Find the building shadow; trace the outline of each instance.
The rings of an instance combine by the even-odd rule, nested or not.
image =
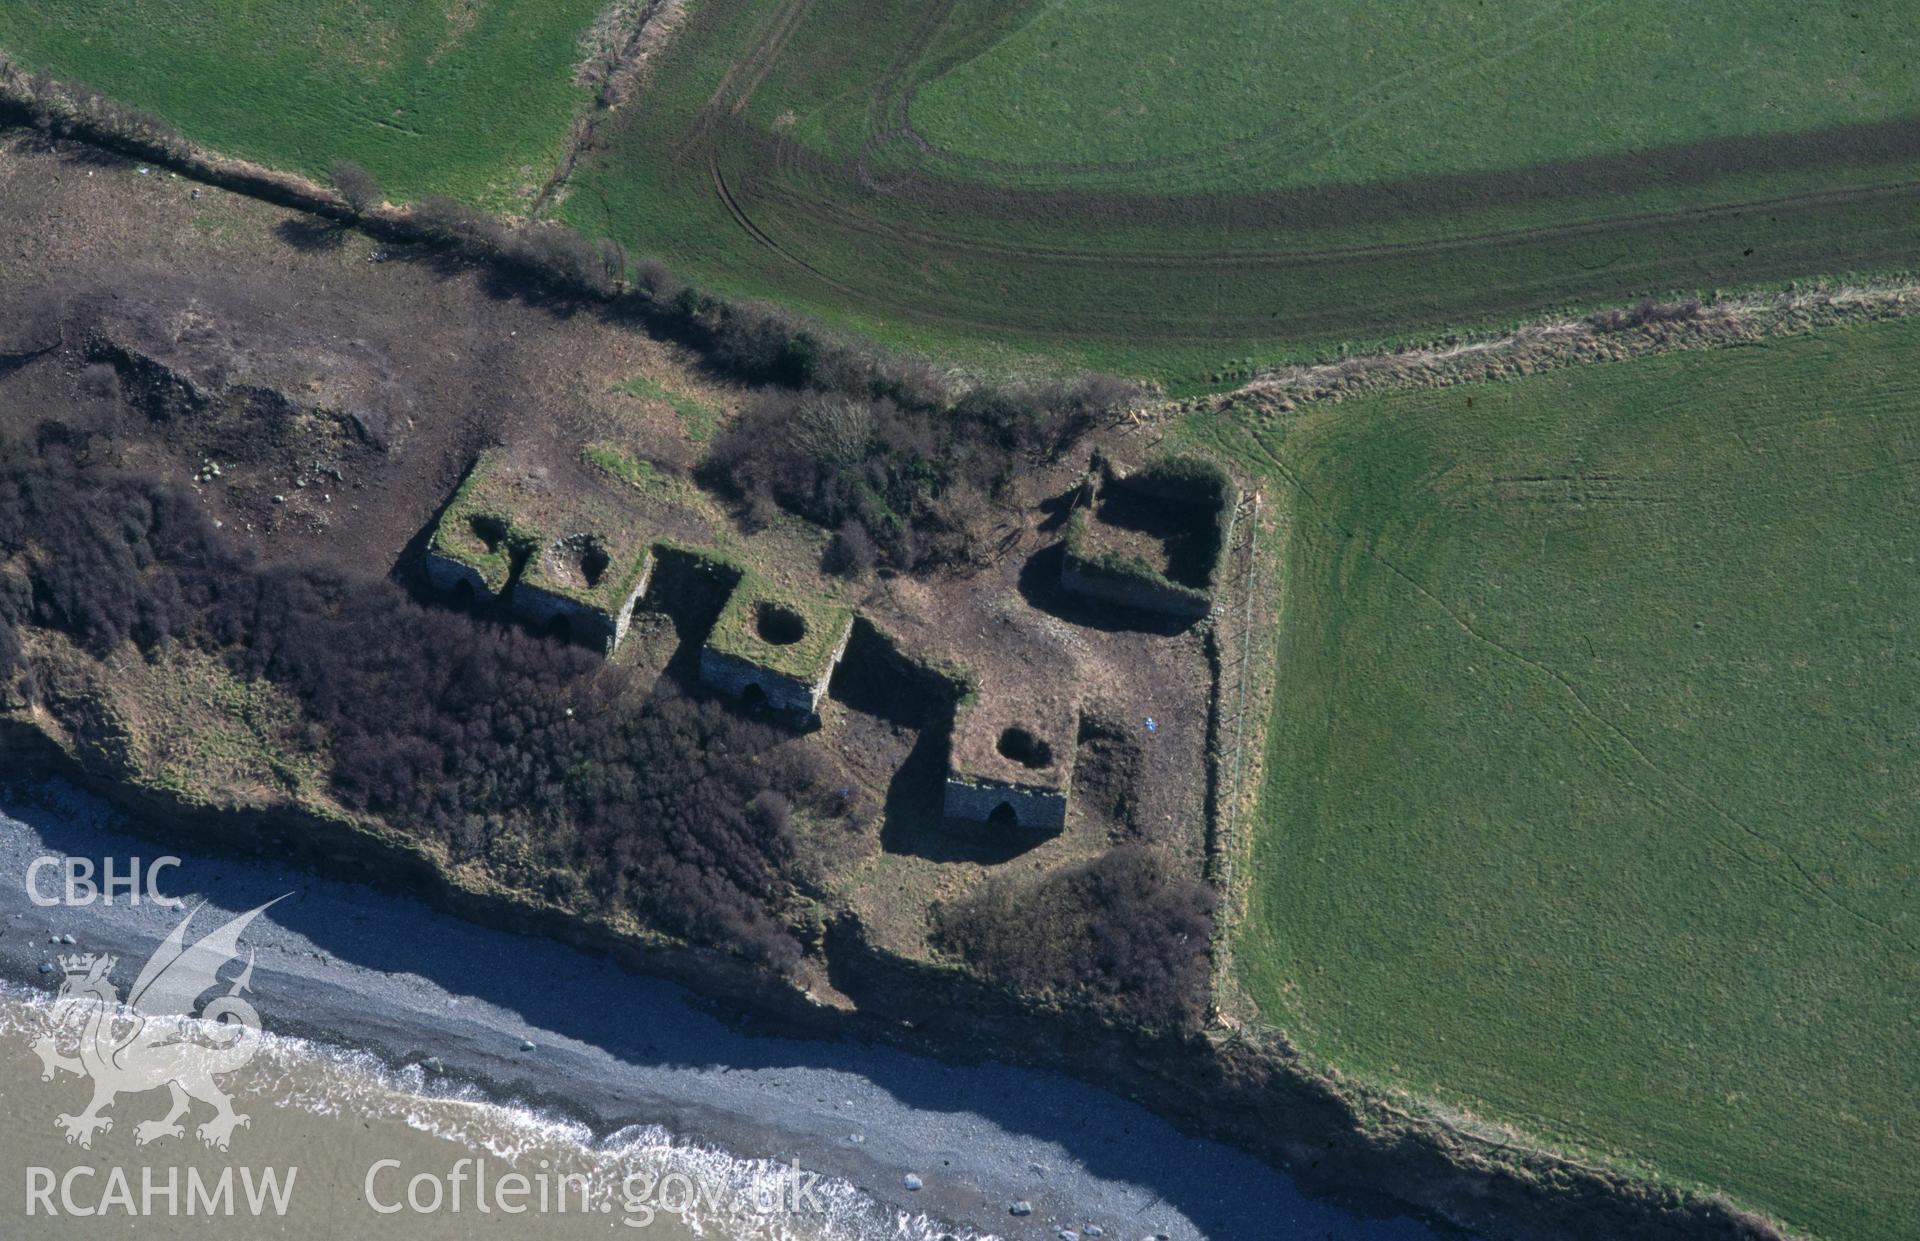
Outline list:
[[[1140,632],[1175,637],[1192,628],[1199,618],[1168,615],[1080,597],[1066,590],[1061,580],[1065,559],[1065,543],[1057,541],[1037,551],[1022,565],[1017,581],[1017,588],[1023,599],[1035,609],[1077,626],[1103,632]]]
[[[922,728],[906,758],[889,783],[884,803],[880,843],[884,851],[943,863],[964,862],[980,865],[997,865],[1015,859],[1051,839],[1054,834],[1021,827],[1007,815],[982,823],[946,819],[943,808],[948,751],[947,727]]]

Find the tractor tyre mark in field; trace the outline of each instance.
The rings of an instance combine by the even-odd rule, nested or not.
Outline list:
[[[832,276],[785,247],[754,219],[728,184],[716,158],[709,157],[709,173],[717,198],[736,225],[756,244],[816,280],[860,305],[884,309],[903,318],[960,326],[981,331],[993,331],[1005,328],[1006,320],[999,316],[975,316],[952,312],[933,311],[917,300],[895,297],[875,289],[855,286]],[[1025,329],[1039,334],[1070,338],[1073,333],[1034,324]]]
[[[1847,190],[1815,192],[1769,200],[1424,241],[1306,251],[1248,252],[1099,252],[946,236],[891,223],[819,197],[790,181],[756,188],[761,199],[799,220],[808,236],[859,235],[927,257],[995,260],[1141,272],[1258,271],[1278,273],[1364,266],[1369,263],[1513,249],[1517,246],[1576,242],[1583,238],[1617,236],[1624,243],[1673,228],[1711,223],[1761,211],[1815,211],[1848,204],[1909,200],[1920,206],[1920,182],[1904,182]],[[834,288],[866,304],[918,320],[996,331],[1012,327],[1038,335],[1065,338],[1090,335],[1121,337],[1149,331],[1158,339],[1202,342],[1232,333],[1262,334],[1270,329],[1266,305],[1250,303],[1240,313],[1195,324],[1189,333],[1171,331],[1147,309],[1114,304],[1108,314],[1080,313],[1070,325],[1030,319],[1017,322],[1006,303],[979,304],[977,310],[938,306],[936,298],[903,296],[836,278],[774,241],[769,226],[758,222],[731,191],[723,199],[730,214],[750,236]],[[1547,295],[1523,285],[1501,298],[1491,286],[1475,313],[1490,315],[1536,310]],[[1717,246],[1712,251],[1667,255],[1666,266],[1679,271],[1691,260],[1706,269],[1727,257]],[[1636,280],[1632,272],[1590,294],[1600,298],[1631,295]],[[1889,261],[1907,252],[1905,234],[1891,238],[1877,261]]]
[[[1054,160],[1003,161],[951,151],[928,140],[908,118],[919,83],[910,83],[897,94],[898,121],[919,155],[920,170],[953,181],[983,180],[992,184],[1045,182],[1063,177],[1082,177],[1090,192],[1098,185],[1123,186],[1132,192],[1151,191],[1156,184],[1172,192],[1236,173],[1252,164],[1299,167],[1325,156],[1338,145],[1340,135],[1369,115],[1429,88],[1440,75],[1458,68],[1482,70],[1556,34],[1612,1],[1576,10],[1572,0],[1560,0],[1533,13],[1510,33],[1516,38],[1492,49],[1469,48],[1422,62],[1417,68],[1367,85],[1356,94],[1328,105],[1325,114],[1344,118],[1323,131],[1299,137],[1297,123],[1277,124],[1196,150],[1143,159],[1078,162]],[[1383,98],[1382,90],[1410,77],[1408,88]]]
[[[1841,190],[1812,191],[1773,198],[1662,212],[1634,213],[1562,225],[1549,225],[1413,241],[1307,250],[1149,250],[1109,251],[1027,244],[947,235],[890,223],[870,213],[857,213],[776,187],[775,195],[802,213],[829,216],[844,226],[912,248],[996,258],[1109,266],[1118,264],[1160,268],[1257,266],[1286,269],[1407,255],[1423,255],[1645,230],[1680,224],[1709,222],[1754,212],[1834,206],[1906,197],[1920,201],[1920,181],[1905,181]]]
[[[743,208],[727,183],[716,158],[710,156],[708,162],[710,176],[717,197],[736,224],[758,244],[787,262],[803,270],[824,284],[850,297],[862,298],[866,296],[863,292],[834,279],[788,250],[761,228]]]
[[[1840,266],[1867,267],[1898,260],[1911,249],[1911,231],[1878,220],[1882,206],[1920,203],[1920,181],[1905,180],[1663,210],[1606,213],[1604,197],[1582,219],[1404,240],[1308,248],[1316,232],[1403,218],[1468,222],[1491,205],[1545,207],[1555,201],[1770,169],[1798,174],[1830,163],[1891,168],[1920,158],[1920,117],[1790,135],[1710,140],[1651,151],[1496,172],[1433,175],[1387,186],[1337,186],[1226,194],[1029,190],[929,177],[925,168],[945,154],[925,147],[908,118],[913,84],[932,61],[951,58],[957,0],[933,0],[894,45],[868,99],[862,144],[845,158],[814,150],[781,129],[756,127],[742,115],[810,14],[810,0],[786,0],[764,17],[748,50],[732,62],[675,152],[678,159],[704,158],[721,208],[753,243],[858,303],[924,322],[1056,337],[1149,335],[1167,341],[1319,331],[1393,331],[1421,315],[1482,318],[1576,299],[1602,301],[1687,282],[1775,278],[1814,269],[1816,244],[1792,234],[1751,265],[1740,262],[1741,216],[1852,210],[1861,217]],[[1339,280],[1345,267],[1354,280],[1404,288],[1404,311],[1301,304],[1281,312],[1259,293],[1259,280],[1299,272]],[[1445,259],[1455,268],[1518,248],[1538,253],[1537,271],[1518,258],[1479,287],[1482,295],[1452,312],[1435,308],[1412,275],[1427,259]],[[1083,289],[1114,272],[1116,295],[1071,308],[1025,305],[994,295],[990,275],[1049,265]],[[1161,283],[1162,274],[1190,276],[1182,331],[1172,310],[1130,293]],[[1148,247],[1099,250],[1077,240],[1109,233],[1116,224],[1149,241]],[[1292,247],[1223,248],[1223,235],[1294,242]],[[1238,288],[1208,305],[1203,293],[1225,278]],[[1191,251],[1152,245],[1159,236],[1194,238]],[[963,232],[943,227],[947,215],[970,221]]]
[[[810,7],[811,0],[787,0],[770,18],[748,51],[731,64],[705,105],[697,122],[676,147],[676,157],[684,160],[711,149],[715,132],[722,121],[740,113],[769,73],[792,34]]]
[[[878,193],[889,192],[871,168],[872,157],[880,150],[894,142],[903,140],[927,150],[926,140],[913,129],[908,114],[913,91],[911,75],[938,34],[952,15],[958,0],[938,0],[926,12],[910,37],[901,47],[876,85],[868,106],[868,134],[854,163],[853,173],[862,185]]]
[[[1493,208],[1542,208],[1584,219],[1608,219],[1617,196],[1657,188],[1708,187],[1726,178],[1777,174],[1804,177],[1807,191],[1833,188],[1827,169],[1887,169],[1881,176],[1847,185],[1886,184],[1905,177],[1920,159],[1920,116],[1893,121],[1832,127],[1789,134],[1707,139],[1662,148],[1505,169],[1423,175],[1386,183],[1321,185],[1251,191],[1212,191],[1189,183],[1177,191],[1159,192],[1139,178],[1118,190],[1045,183],[1023,186],[963,175],[945,176],[912,165],[889,169],[889,195],[958,215],[1009,216],[1026,224],[1080,216],[1097,225],[1121,223],[1139,228],[1192,226],[1195,220],[1228,214],[1247,229],[1294,233],[1482,213]],[[826,157],[811,156],[816,177],[837,183],[853,179]],[[905,121],[897,116],[870,128],[901,129]],[[1773,197],[1799,192],[1782,188]]]

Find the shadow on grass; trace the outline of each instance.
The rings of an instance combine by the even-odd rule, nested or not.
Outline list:
[[[946,728],[922,729],[911,751],[889,785],[885,800],[880,846],[889,853],[915,856],[937,862],[963,862],[993,866],[1019,857],[1050,837],[1006,822],[968,823],[944,819],[943,808],[948,746]]]

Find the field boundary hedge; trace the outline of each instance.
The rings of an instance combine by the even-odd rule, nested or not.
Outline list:
[[[1778,290],[1673,302],[1645,301],[1576,318],[1540,319],[1498,336],[1447,339],[1428,345],[1342,358],[1333,362],[1275,368],[1230,392],[1185,403],[1184,408],[1260,413],[1287,412],[1311,401],[1335,401],[1388,390],[1442,387],[1516,377],[1564,367],[1625,360],[1670,351],[1730,347],[1770,337],[1796,335],[1837,326],[1920,314],[1920,273],[1901,272],[1855,281],[1798,281]]]
[[[507,221],[448,198],[432,195],[405,206],[382,204],[356,212],[342,195],[310,179],[212,152],[190,141],[166,120],[85,86],[23,71],[0,51],[0,125],[12,123],[162,166],[207,184],[321,217],[387,241],[428,246],[510,274],[554,295],[593,303],[697,349],[718,369],[746,382],[890,400],[903,409],[948,413],[965,398],[1000,393],[1004,385],[941,367],[929,359],[888,353],[872,342],[829,328],[770,303],[726,298],[688,284],[655,259],[634,260],[616,241],[591,239],[562,224]],[[1111,418],[1139,406],[1147,395],[1139,386],[1118,381],[1097,387],[1104,399],[1100,415]]]

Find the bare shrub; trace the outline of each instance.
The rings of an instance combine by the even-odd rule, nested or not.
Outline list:
[[[1159,853],[1128,844],[1091,861],[1029,882],[997,877],[969,899],[935,908],[935,942],[987,974],[1037,996],[1076,996],[1146,1024],[1196,1028],[1206,1012],[1209,946],[1216,897],[1205,884],[1172,876]]]
[[[568,227],[548,223],[529,226],[512,235],[505,257],[516,264],[572,290],[602,296],[612,294],[617,280],[612,272],[624,264],[624,255],[615,245],[612,253]]]
[[[873,436],[876,418],[874,404],[841,395],[810,395],[801,399],[792,415],[792,447],[823,468],[838,469],[856,467],[866,459]]]
[[[444,196],[425,197],[410,208],[409,217],[428,241],[479,258],[499,257],[505,252],[508,235],[505,229],[489,215]]]
[[[705,329],[708,347],[718,363],[729,370],[760,380],[795,387],[812,387],[824,347],[821,337],[797,316],[782,308],[759,302],[727,302],[707,297],[695,299],[695,323]]]
[[[1602,332],[1614,332],[1634,328],[1695,319],[1699,317],[1703,304],[1696,298],[1673,303],[1663,303],[1650,299],[1645,299],[1631,307],[1609,309],[1592,314],[1587,322]]]
[[[949,406],[903,407],[891,399],[767,389],[717,441],[707,463],[714,478],[751,503],[775,502],[828,528],[860,527],[882,561],[904,569],[978,562],[991,552],[990,535],[1000,523],[994,501],[1015,491],[1018,477],[1035,463],[1056,458],[1120,399],[1132,399],[1137,390],[1121,381],[1093,377],[1072,382],[973,387]]]
[[[603,287],[610,291],[620,287],[625,283],[629,264],[629,256],[624,246],[609,238],[601,238],[595,244],[598,255]]]
[[[45,74],[25,74],[10,63],[0,64],[0,82],[14,107],[25,113],[28,123],[44,132],[84,138],[131,153],[158,159],[178,159],[190,153],[190,146],[170,123],[150,112],[125,105],[84,84],[59,80]]]
[[[822,557],[822,568],[825,572],[857,580],[871,573],[878,561],[878,550],[871,537],[857,521],[849,520],[843,522],[830,541]]]
[[[349,212],[357,218],[377,208],[384,200],[384,194],[377,180],[363,167],[351,160],[337,158],[329,168],[329,180]]]
[[[672,301],[685,286],[673,275],[664,262],[656,258],[644,258],[634,265],[634,287],[647,296],[663,304]]]

